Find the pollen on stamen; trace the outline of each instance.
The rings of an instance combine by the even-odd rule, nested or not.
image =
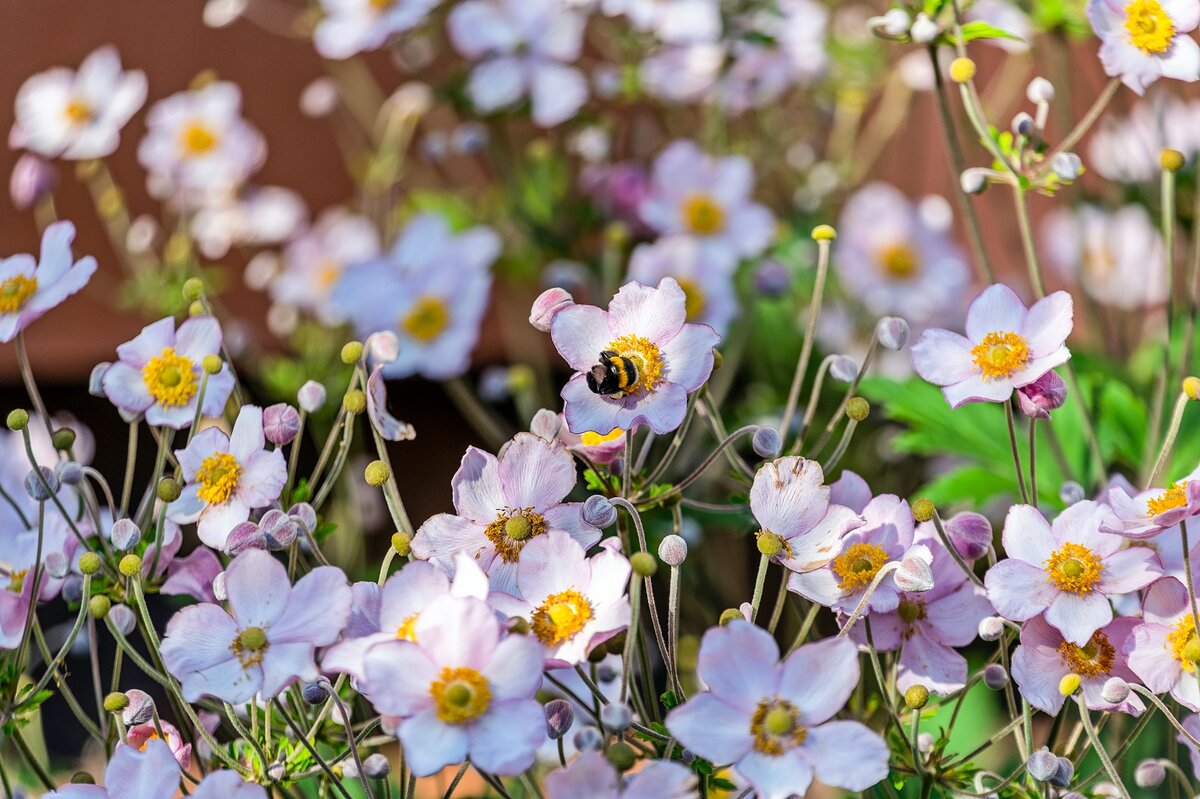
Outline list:
[[[982,341],[971,349],[971,354],[975,365],[985,381],[1010,377],[1024,367],[1030,359],[1030,353],[1027,341],[1021,335],[1011,332],[989,332]]]

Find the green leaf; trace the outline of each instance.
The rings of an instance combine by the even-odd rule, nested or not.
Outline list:
[[[981,20],[977,20],[961,25],[963,43],[975,40],[996,39],[1004,39],[1018,41],[1023,41],[1022,38],[1002,29]],[[957,37],[947,36],[951,43],[957,43]]]

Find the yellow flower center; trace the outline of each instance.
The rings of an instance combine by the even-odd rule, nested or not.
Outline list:
[[[616,440],[624,433],[623,429],[618,427],[613,429],[607,433],[602,435],[596,432],[591,431],[587,431],[581,434],[581,443],[585,446],[597,446],[601,444]]]
[[[23,569],[11,572],[9,585],[6,587],[11,591],[19,595],[23,590],[24,581],[28,574],[28,569]]]
[[[910,625],[920,620],[925,619],[927,615],[927,611],[924,603],[917,600],[907,599],[903,599],[900,603],[898,609],[898,614],[903,622]]]
[[[757,706],[751,720],[751,733],[754,738],[754,750],[772,756],[781,755],[787,750],[804,742],[807,737],[807,730],[801,723],[799,710],[787,700],[777,699],[763,699]]]
[[[636,367],[637,378],[623,393],[627,396],[652,391],[661,382],[665,365],[658,346],[644,337],[631,334],[627,334],[612,341],[605,349],[613,351],[633,361]]]
[[[191,359],[177,354],[172,347],[164,347],[158,356],[152,357],[142,369],[143,380],[148,391],[158,404],[165,407],[177,407],[186,405],[198,391],[194,365]]]
[[[395,0],[369,0],[370,5],[374,8],[381,11],[391,7],[395,2]]]
[[[1200,658],[1200,637],[1196,635],[1195,620],[1189,611],[1168,635],[1167,646],[1174,658],[1178,661],[1185,672],[1194,674]]]
[[[706,296],[696,281],[677,277],[676,280],[685,295],[686,321],[694,322],[701,318],[706,306]]]
[[[73,125],[79,126],[89,123],[93,118],[94,112],[91,106],[80,99],[76,98],[67,103],[63,113],[67,120]]]
[[[920,265],[915,252],[905,244],[898,243],[887,246],[878,254],[878,265],[885,276],[899,280],[907,280],[915,276],[920,270]]]
[[[1059,644],[1058,649],[1063,663],[1070,671],[1083,677],[1095,677],[1108,674],[1115,659],[1115,648],[1103,631],[1096,631],[1084,648],[1066,641]]]
[[[887,554],[879,545],[859,542],[851,545],[832,562],[832,570],[840,578],[839,587],[848,591],[853,591],[868,585],[888,560]]]
[[[720,232],[725,226],[725,214],[721,206],[709,194],[697,193],[688,196],[684,201],[682,208],[683,220],[686,227],[694,233],[701,235],[710,235]]]
[[[1044,565],[1049,581],[1062,590],[1081,595],[1089,594],[1100,579],[1103,566],[1100,560],[1089,548],[1073,543],[1067,543],[1052,553]]]
[[[442,722],[450,724],[465,724],[478,718],[488,709],[491,699],[490,685],[480,672],[470,667],[448,668],[443,669],[438,679],[430,685],[430,693],[434,701],[437,715]]]
[[[569,640],[582,630],[593,617],[592,604],[580,593],[573,588],[550,596],[533,612],[531,628],[536,637],[546,646],[554,646]]]
[[[247,627],[239,632],[231,645],[231,649],[244,669],[260,663],[269,647],[264,630],[259,627]]]
[[[319,288],[323,290],[329,289],[337,280],[341,273],[341,267],[335,262],[326,262],[320,269],[317,275],[317,283]]]
[[[180,144],[184,157],[193,157],[205,155],[216,147],[219,140],[217,134],[209,127],[200,121],[193,121],[184,127],[180,135]]]
[[[398,627],[396,631],[396,638],[400,640],[406,640],[412,642],[416,642],[415,625],[419,618],[420,613],[414,613],[406,618]]]
[[[225,503],[229,500],[237,488],[242,468],[233,455],[227,452],[217,452],[205,458],[197,472],[196,479],[199,484],[198,496],[208,504],[217,505]]]
[[[418,300],[401,322],[401,328],[412,338],[422,343],[429,343],[438,337],[446,328],[449,322],[449,311],[444,301],[439,298],[431,296],[427,296]]]
[[[1030,357],[1028,345],[1023,336],[1011,332],[991,332],[986,335],[981,343],[972,348],[971,353],[975,364],[982,374],[984,380],[990,380],[1010,377],[1025,366]]]
[[[36,290],[38,285],[36,277],[16,275],[0,283],[0,313],[13,313],[20,309],[28,299]]]
[[[535,512],[532,507],[520,509],[505,508],[498,517],[485,528],[484,535],[492,543],[498,554],[505,563],[512,563],[518,561],[521,549],[530,538],[544,534],[547,530],[547,525],[543,516]]]
[[[137,747],[139,751],[145,751],[149,743],[153,740],[161,739],[161,736],[159,736],[157,730],[151,730],[141,744]]]
[[[1175,35],[1175,28],[1173,22],[1157,0],[1134,0],[1125,7],[1126,19],[1124,25],[1132,44],[1146,54],[1160,54],[1168,49]]]
[[[1147,512],[1153,517],[1173,509],[1183,507],[1187,502],[1186,490],[1187,480],[1173,483],[1158,496],[1147,501]]]

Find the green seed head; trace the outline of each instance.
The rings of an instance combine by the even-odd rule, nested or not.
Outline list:
[[[355,414],[361,414],[366,408],[366,398],[364,393],[360,390],[354,390],[347,393],[343,400],[343,406],[348,413]]]
[[[120,573],[126,577],[132,578],[140,573],[142,565],[142,559],[138,555],[130,553],[124,556],[119,562],[118,567]]]
[[[76,435],[75,431],[69,428],[61,428],[55,430],[52,436],[52,443],[56,450],[65,451],[70,450],[76,439]]]
[[[98,572],[103,564],[101,558],[97,553],[88,551],[80,557],[79,564],[80,571],[85,575],[92,575]]]
[[[412,536],[404,532],[395,532],[391,538],[391,546],[400,556],[408,556],[411,551],[411,544]]]
[[[351,365],[359,361],[363,353],[363,344],[358,341],[350,341],[345,344],[341,350],[340,356],[343,364]]]
[[[922,498],[913,502],[911,508],[912,513],[915,520],[920,523],[929,521],[933,518],[935,511],[935,507],[932,501],[926,498]]]
[[[95,619],[100,620],[106,616],[111,608],[111,600],[106,595],[95,595],[89,600],[88,609],[89,614]]]
[[[118,713],[128,707],[129,701],[126,695],[120,692],[114,692],[108,694],[103,701],[103,706],[106,711],[110,713]]]
[[[909,708],[918,710],[922,708],[927,704],[929,697],[929,691],[925,686],[917,684],[910,687],[905,693],[905,703]]]
[[[190,303],[198,300],[204,295],[204,285],[201,279],[194,277],[185,281],[182,287],[182,295],[185,300]]]
[[[380,460],[375,460],[368,464],[364,472],[365,481],[372,487],[381,487],[389,480],[391,473],[387,464]]]
[[[169,477],[164,477],[159,480],[156,490],[158,498],[165,502],[172,502],[178,499],[181,494],[181,487],[179,482],[173,478]]]
[[[9,413],[7,420],[7,425],[10,430],[15,431],[20,431],[25,429],[29,421],[29,415],[27,411],[23,409],[15,409]]]
[[[631,555],[630,562],[633,570],[638,576],[645,577],[650,577],[654,575],[657,570],[657,561],[651,553],[647,552],[639,552]]]

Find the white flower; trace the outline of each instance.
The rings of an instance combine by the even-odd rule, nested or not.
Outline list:
[[[716,84],[727,54],[726,47],[720,43],[697,43],[692,45],[665,47],[645,58],[639,68],[639,77],[646,91],[654,97],[677,103],[692,103],[703,99]]]
[[[717,41],[721,36],[721,24],[720,9],[717,0],[602,0],[601,9],[604,14],[612,16],[623,14],[628,18],[632,26],[640,30],[653,32],[662,42],[670,44],[685,44]]]
[[[372,259],[380,253],[380,237],[373,224],[367,219],[337,207],[323,211],[314,225],[291,242],[283,252],[283,270],[271,281],[270,292],[272,300],[314,313],[324,322],[336,325],[346,316],[329,302],[330,293],[346,267]]]
[[[1200,46],[1187,34],[1200,24],[1200,0],[1088,0],[1087,15],[1097,36],[1101,39],[1100,58],[1107,75],[1118,78],[1139,95],[1160,76],[1191,82],[1200,78]]]
[[[23,148],[50,157],[85,159],[104,157],[114,152],[118,146],[120,130],[145,101],[147,87],[145,74],[140,71],[122,72],[119,56],[114,46],[105,46],[91,53],[82,63],[77,72],[61,67],[37,74],[25,81],[16,98],[16,120],[10,134],[9,143],[12,148]]]
[[[325,15],[313,32],[314,44],[319,54],[327,58],[344,59],[360,52],[377,49],[382,46],[394,35],[416,27],[423,23],[431,10],[438,5],[439,0],[318,0]]]
[[[1200,102],[1181,100],[1175,96],[1157,93],[1154,97],[1137,103],[1128,117],[1108,116],[1092,137],[1089,150],[1089,166],[1106,179],[1128,183],[1139,183],[1157,179],[1161,173],[1160,154],[1164,148],[1175,149],[1191,160],[1200,152]]]

